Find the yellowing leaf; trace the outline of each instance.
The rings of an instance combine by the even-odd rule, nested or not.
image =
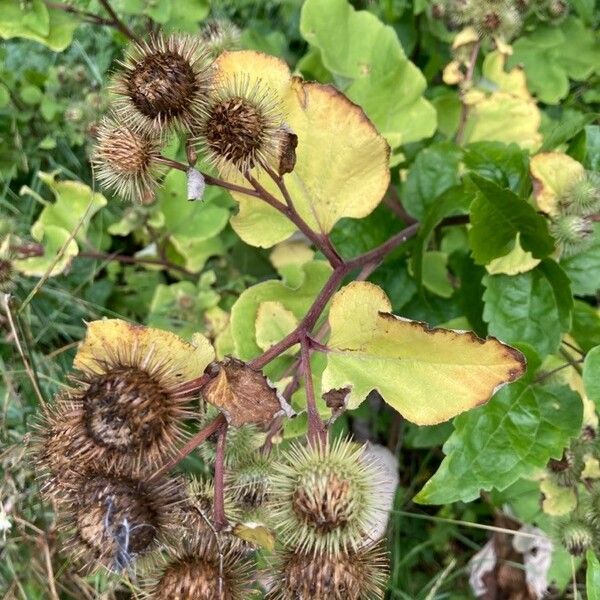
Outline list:
[[[56,179],[56,173],[50,173],[39,172],[38,176],[52,191],[55,197],[55,202],[46,205],[31,229],[32,236],[39,242],[43,236],[44,229],[49,226],[60,227],[71,233],[77,229],[76,240],[81,241],[85,240],[89,224],[94,214],[107,204],[107,200],[102,194],[95,192],[87,185],[77,181]],[[24,188],[26,194],[29,189]]]
[[[279,244],[274,248],[270,255],[270,260],[273,265],[284,281],[291,286],[300,285],[304,276],[303,265],[309,262],[313,259],[315,252],[305,242],[299,241],[287,241]]]
[[[509,71],[505,71],[506,56],[498,51],[489,53],[485,58],[482,69],[483,75],[497,85],[499,90],[509,93],[514,96],[527,100],[533,99],[527,87],[526,77],[522,68],[516,67]]]
[[[482,71],[485,80],[494,84],[495,90],[490,94],[484,93],[483,89],[474,89],[465,94],[464,101],[470,107],[464,135],[465,143],[480,141],[497,141],[507,143],[515,142],[523,149],[536,149],[542,143],[542,137],[538,130],[541,123],[541,114],[526,85],[526,78],[521,68],[517,67],[508,72],[504,69],[506,56],[499,52],[492,52],[485,57]]]
[[[534,186],[534,195],[539,209],[549,214],[555,214],[558,210],[558,198],[567,191],[572,183],[584,175],[584,167],[578,162],[566,154],[555,152],[539,153],[530,160],[530,169]]]
[[[344,288],[334,296],[329,316],[331,329],[327,366],[323,375],[322,390],[349,387],[348,406],[353,409],[360,404],[371,390],[377,389],[386,401],[410,421],[423,425],[443,422],[462,412],[486,402],[499,387],[518,378],[524,371],[525,360],[521,353],[493,338],[481,340],[472,333],[430,328],[423,323],[402,319],[390,314],[391,304],[384,292],[378,286],[365,282],[354,282]]]
[[[274,550],[276,538],[273,531],[261,523],[249,522],[236,524],[233,529],[233,535],[245,541],[266,549],[271,552]]]
[[[533,101],[526,101],[505,92],[495,92],[488,97],[480,96],[470,103],[470,109],[464,136],[465,143],[480,141],[495,141],[507,143],[517,143],[522,149],[536,149],[541,143],[542,137],[538,130],[541,122],[541,116],[539,110]]]
[[[369,214],[379,203],[389,184],[389,148],[384,138],[378,133],[361,108],[354,104],[332,86],[303,81],[298,78],[291,78],[287,65],[281,60],[253,51],[243,51],[223,54],[217,61],[219,76],[227,79],[244,76],[251,82],[257,81],[282,103],[286,123],[298,137],[297,158],[294,170],[283,177],[298,212],[311,228],[322,233],[329,233],[340,218],[347,217],[360,218]],[[240,204],[240,211],[231,221],[232,226],[244,241],[256,246],[269,247],[289,237],[295,228],[286,218],[260,200],[240,194],[233,194]],[[255,174],[261,183],[283,203],[283,198],[265,172]]]
[[[517,234],[515,245],[511,251],[504,256],[494,259],[485,267],[489,274],[499,274],[514,275],[526,272],[536,267],[542,261],[536,258],[529,252],[522,249],[519,238],[519,234]]]
[[[577,504],[577,499],[574,490],[568,487],[560,486],[555,483],[550,479],[545,479],[540,482],[540,490],[543,496],[542,504],[542,508],[545,513],[552,516],[561,516],[569,513],[573,511]]]
[[[214,358],[214,351],[208,339],[198,333],[194,335],[192,344],[186,342],[173,333],[127,322],[119,319],[106,319],[89,322],[86,337],[79,347],[74,362],[75,368],[96,371],[100,369],[100,365],[110,357],[126,358],[127,353],[122,350],[131,351],[131,356],[142,357],[152,356],[154,365],[163,362],[168,365],[176,365],[178,370],[171,375],[178,381],[182,382],[200,376]]]
[[[256,320],[256,341],[258,345],[263,351],[268,349],[294,330],[298,324],[298,320],[292,312],[286,309],[281,302],[273,301],[261,303],[258,309]]]
[[[36,256],[15,260],[13,263],[16,270],[28,276],[42,277],[48,272],[48,276],[55,276],[65,271],[70,264],[73,257],[77,255],[79,251],[78,245],[75,240],[71,238],[71,234],[66,230],[60,227],[49,225],[42,232],[42,236],[37,240],[43,244],[44,256]]]

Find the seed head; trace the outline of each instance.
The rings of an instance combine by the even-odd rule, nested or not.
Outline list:
[[[565,487],[569,487],[577,484],[584,469],[584,460],[581,452],[577,452],[570,448],[564,451],[561,460],[551,459],[548,463],[548,469],[553,479],[557,484]]]
[[[128,330],[135,336],[136,327],[129,328],[124,324],[122,337],[112,343],[105,340],[99,345],[90,346],[89,361],[79,361],[79,370],[74,377],[75,388],[59,396],[54,404],[46,409],[38,430],[38,464],[45,467],[52,479],[59,478],[66,468],[100,466],[136,473],[150,474],[173,453],[182,437],[182,421],[191,414],[185,407],[190,398],[177,396],[174,390],[186,365],[173,358],[172,351],[177,341],[184,349],[186,344],[171,334],[149,328],[142,328],[151,345],[137,345],[134,339],[127,339]]]
[[[575,518],[568,519],[559,524],[559,537],[561,542],[570,554],[574,556],[580,556],[593,546],[594,542],[594,533],[591,527],[583,520],[575,517]]]
[[[562,257],[567,257],[582,251],[588,244],[591,239],[591,235],[593,232],[592,222],[587,218],[578,215],[564,214],[556,217],[551,223],[550,230],[555,238]]]
[[[122,69],[113,82],[112,89],[117,96],[116,109],[122,121],[135,131],[164,134],[175,129],[190,131],[204,113],[212,82],[212,58],[200,39],[187,36],[173,35],[168,37],[156,36],[149,41],[132,45],[121,65]]]
[[[213,533],[208,531],[205,535],[184,543],[181,549],[168,559],[156,575],[148,579],[145,586],[149,591],[149,597],[154,600],[246,600],[250,595],[250,564],[240,551],[226,546],[220,555],[213,539]]]
[[[277,101],[266,87],[259,81],[251,84],[247,78],[236,78],[218,83],[199,131],[198,146],[215,168],[224,173],[232,171],[244,174],[256,167],[271,166],[277,169],[280,149],[282,145],[284,132],[281,111]]]
[[[280,562],[279,572],[273,581],[274,587],[267,597],[271,600],[377,600],[383,597],[387,575],[387,557],[380,547],[363,548],[351,553],[343,552],[335,555],[321,554],[285,553]]]
[[[92,161],[96,176],[103,187],[112,190],[126,200],[147,204],[153,201],[158,177],[163,170],[157,160],[159,156],[160,145],[157,139],[149,134],[135,131],[129,126],[118,124],[114,115],[103,119],[97,130],[97,142],[93,152]]]
[[[600,175],[592,172],[588,172],[574,182],[566,194],[559,201],[561,210],[568,214],[587,216],[600,212]]]
[[[210,531],[210,526],[214,521],[214,482],[209,479],[203,478],[192,478],[187,485],[186,501],[182,504],[180,508],[184,525],[183,530],[192,534],[202,531]],[[224,504],[225,514],[228,522],[235,522],[239,521],[241,513],[226,485],[224,496]]]
[[[264,507],[268,503],[271,493],[272,484],[271,479],[273,472],[273,465],[270,457],[256,452],[245,461],[234,466],[227,474],[227,487],[231,492],[236,502],[245,513],[252,513]]]
[[[241,31],[237,26],[229,21],[222,19],[215,19],[207,22],[203,28],[200,35],[204,43],[211,53],[215,58],[224,51],[235,50],[239,44],[241,36]]]
[[[500,37],[508,40],[514,37],[522,25],[521,15],[512,2],[507,0],[496,1],[490,0],[484,0],[475,5],[473,13],[473,25],[481,37]]]
[[[69,479],[63,490],[59,505],[64,511],[66,530],[71,534],[66,545],[68,550],[84,562],[87,570],[100,566],[118,572],[128,568],[137,557],[147,554],[156,548],[173,525],[172,517],[175,505],[181,501],[179,486],[175,480],[141,480],[113,471],[106,472],[91,471],[80,473]]]
[[[294,445],[284,455],[283,462],[275,466],[276,473],[273,477],[273,519],[287,546],[299,552],[314,552],[338,554],[343,551],[355,550],[365,541],[380,509],[377,490],[380,476],[379,468],[365,459],[362,448],[347,440],[339,439],[323,448]]]

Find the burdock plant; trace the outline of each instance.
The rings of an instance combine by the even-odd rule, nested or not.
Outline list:
[[[144,205],[154,201],[154,193],[158,183],[158,178],[165,169],[157,162],[160,155],[160,143],[155,134],[138,131],[129,126],[120,124],[113,115],[102,120],[97,131],[97,141],[92,158],[92,163],[95,169],[95,174],[100,184],[120,195],[123,199],[133,201],[137,200]]]
[[[362,447],[342,438],[325,445],[294,445],[285,454],[273,479],[274,519],[287,546],[304,553],[316,552],[334,555],[358,549],[366,539],[379,510],[377,493],[379,472],[377,466],[364,458]]]
[[[121,64],[122,69],[115,77],[111,90],[116,96],[115,107],[121,121],[134,130],[155,134],[164,134],[174,130],[191,131],[198,120],[204,115],[211,90],[213,72],[210,54],[199,39],[190,36],[172,35],[167,37],[159,35],[149,40],[132,45]]]
[[[285,314],[295,324],[262,352],[239,351],[242,358],[218,357],[209,340],[198,333],[190,344],[169,333],[116,320],[93,321],[75,357],[72,382],[45,411],[37,436],[37,459],[46,479],[45,488],[67,516],[65,532],[71,534],[69,546],[87,562],[114,570],[133,570],[137,556],[150,563],[161,556],[158,571],[144,578],[143,587],[153,599],[235,600],[249,597],[248,555],[258,546],[277,558],[267,593],[276,600],[369,600],[383,597],[387,556],[373,538],[380,512],[381,471],[350,438],[332,436],[315,388],[335,397],[336,414],[359,405],[373,388],[415,424],[437,424],[486,401],[498,387],[521,376],[525,362],[522,354],[494,339],[482,340],[471,333],[427,328],[424,324],[396,318],[384,292],[373,283],[355,282],[337,290],[352,272],[370,272],[392,251],[418,232],[414,225],[370,251],[350,259],[343,258],[328,236],[339,219],[364,217],[374,210],[390,184],[390,147],[363,111],[334,88],[293,77],[284,61],[256,52],[225,52],[215,59],[201,38],[159,35],[132,45],[111,87],[115,95],[111,115],[100,126],[93,160],[101,183],[127,198],[149,202],[166,166],[186,172],[189,178],[229,190],[241,204],[232,227],[257,245],[271,246],[298,231],[326,258],[326,280],[305,314]],[[198,446],[212,481],[185,486],[170,474]],[[292,398],[306,418],[306,434],[290,443],[284,435]],[[187,163],[161,157],[160,148],[170,134],[181,135]],[[290,360],[289,371],[272,384],[262,371],[276,359]],[[313,356],[318,350],[327,353],[327,365],[317,377]],[[491,20],[487,25],[490,32],[503,29]],[[208,164],[213,174],[200,172],[200,164]],[[254,237],[266,228],[269,240]],[[232,313],[232,335],[238,324]]]

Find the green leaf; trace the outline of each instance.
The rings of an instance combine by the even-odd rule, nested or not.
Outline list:
[[[561,260],[560,263],[571,281],[573,293],[577,295],[595,295],[600,289],[600,223],[595,223],[592,242],[588,248],[570,257]]]
[[[403,205],[410,214],[421,221],[430,207],[435,204],[438,197],[450,188],[460,183],[459,170],[459,164],[462,157],[462,150],[452,143],[448,142],[441,142],[427,147],[419,153],[409,171],[402,193]]]
[[[529,184],[528,177],[528,154],[516,144],[506,144],[499,142],[476,142],[468,145],[464,150],[464,164],[468,169],[489,180],[493,181],[503,188],[508,188],[516,194],[522,196],[526,194],[526,188]]]
[[[44,44],[52,50],[59,52],[63,50],[71,43],[74,31],[79,23],[78,17],[64,11],[56,9],[48,9],[42,0],[32,0],[28,9],[23,11],[21,0],[0,0],[0,38],[8,39],[16,37],[20,37],[33,40]]]
[[[303,265],[304,279],[299,286],[290,287],[277,280],[271,280],[260,283],[249,288],[243,292],[233,306],[231,312],[231,331],[235,344],[236,356],[244,360],[249,360],[259,355],[262,350],[257,341],[256,323],[260,307],[265,302],[277,302],[290,312],[298,319],[302,319],[331,273],[331,268],[325,261],[313,261]],[[277,340],[271,338],[272,342]]]
[[[468,213],[468,208],[470,200],[469,194],[465,190],[464,186],[456,186],[444,192],[430,208],[422,222],[415,243],[415,248],[412,258],[412,264],[415,278],[419,286],[422,284],[422,266],[425,250],[434,231],[438,224],[446,217]]]
[[[586,580],[586,586],[587,600],[600,600],[600,563],[593,550],[588,550],[586,554],[587,565]]]
[[[600,314],[597,309],[579,300],[575,300],[574,305],[572,329],[570,333],[583,351],[587,352],[595,346],[600,345]]]
[[[587,125],[596,119],[598,115],[593,113],[589,114],[574,113],[568,114],[561,115],[561,118],[553,128],[548,133],[544,135],[544,142],[539,151],[546,152],[554,149],[568,141],[577,135]]]
[[[164,217],[164,225],[170,240],[176,250],[185,259],[185,267],[193,273],[200,271],[208,258],[212,255],[221,254],[224,250],[223,244],[217,237],[227,224],[229,217],[229,210],[215,203],[225,196],[224,192],[214,186],[209,186],[202,201],[192,202],[185,199],[186,189],[186,174],[178,170],[171,170],[166,177],[163,184],[157,194],[157,207]]]
[[[384,400],[411,422],[428,425],[443,422],[464,411],[485,402],[498,387],[522,375],[525,360],[521,353],[493,339],[481,340],[471,333],[429,328],[425,324],[396,317],[390,313],[391,305],[383,290],[369,282],[354,282],[341,289],[333,298],[329,316],[331,335],[328,343],[327,364],[322,383],[323,390],[350,388],[346,400],[348,408],[357,408],[372,390],[378,390]]]
[[[583,369],[583,374],[582,376],[586,394],[595,404],[598,410],[600,407],[600,346],[597,346],[588,352],[585,359]]]
[[[47,273],[51,276],[55,276],[64,272],[70,264],[73,257],[77,255],[79,250],[77,243],[74,239],[70,239],[71,234],[68,230],[52,225],[44,227],[39,238],[35,238],[42,244],[44,251],[43,256],[38,256],[15,260],[13,264],[18,271],[29,276],[42,277]]]
[[[488,275],[484,277],[483,282],[486,288],[484,299],[485,304],[483,318],[488,324],[489,333],[509,343],[527,342],[543,357],[556,351],[560,343],[562,333],[569,330],[570,314],[572,307],[572,301],[564,275],[554,263],[544,261],[543,266],[515,276],[499,275]]]
[[[558,385],[545,387],[521,380],[499,391],[488,404],[456,418],[454,422],[455,431],[443,447],[446,456],[435,475],[431,478],[415,498],[416,502],[427,504],[441,504],[459,501],[469,502],[479,497],[481,490],[504,489],[522,477],[530,476],[537,470],[545,467],[550,458],[559,458],[570,439],[579,432],[583,414],[580,396],[566,386]]]
[[[520,36],[513,45],[513,53],[508,62],[509,66],[522,65],[525,71],[529,89],[545,104],[557,104],[569,93],[569,78],[582,81],[589,77],[600,62],[600,45],[592,29],[587,27],[577,18],[569,17],[560,26],[540,25],[527,35]]]
[[[360,105],[393,147],[419,140],[432,135],[436,127],[436,113],[431,104],[422,97],[427,83],[418,68],[407,59],[394,29],[385,25],[372,13],[365,11],[357,11],[345,0],[307,0],[302,7],[300,27],[303,37],[314,47],[320,50],[324,66],[341,79],[349,82],[345,92],[349,98]]]
[[[87,185],[78,181],[62,180],[56,180],[56,173],[50,173],[38,172],[38,178],[50,188],[55,198],[55,202],[47,204],[41,212],[38,218],[31,228],[32,237],[40,242],[46,229],[51,226],[59,227],[68,232],[74,232],[77,228],[76,240],[80,242],[86,241],[88,229],[92,218],[99,210],[107,204],[107,200],[102,194],[95,192]],[[21,194],[33,193],[25,186],[21,190]]]
[[[502,188],[495,183],[472,173],[471,178],[478,188],[479,192],[471,207],[471,228],[469,237],[475,261],[479,264],[486,264],[495,258],[506,255],[508,245],[515,240],[517,233],[520,233],[520,242],[523,249],[530,252],[537,258],[542,258],[554,251],[554,242],[548,230],[547,222],[542,216],[537,214],[534,208],[509,190]]]

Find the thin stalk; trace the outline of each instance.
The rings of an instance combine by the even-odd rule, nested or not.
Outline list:
[[[232,191],[255,197],[260,197],[260,194],[256,190],[235,184],[226,181],[201,172],[202,175],[206,184],[220,187]],[[169,167],[186,173],[192,167],[163,156],[161,156],[155,159],[156,161]]]
[[[269,192],[251,175],[247,175],[248,180],[259,194],[260,198],[288,218],[324,255],[335,269],[343,263],[341,258],[333,248],[327,236],[316,232],[306,223],[296,210],[291,202],[284,204]]]
[[[109,15],[112,21],[114,27],[120,31],[123,35],[132,41],[139,43],[140,41],[136,35],[119,17],[110,4],[108,0],[98,0],[101,5]]]
[[[214,506],[213,510],[214,516],[214,522],[216,531],[221,531],[227,524],[224,508],[224,484],[226,439],[227,431],[227,423],[219,429],[216,447],[214,480]]]
[[[461,97],[461,111],[459,123],[455,138],[456,144],[460,145],[463,140],[465,128],[469,112],[469,107],[464,101],[464,92],[469,88],[472,81],[477,60],[481,46],[481,42],[478,40],[474,45],[470,56],[465,79],[462,84]]]
[[[304,337],[301,342],[301,368],[304,378],[307,402],[308,430],[308,442],[312,445],[325,445],[327,436],[327,432],[323,422],[317,409],[310,362],[310,346],[308,338]]]
[[[221,414],[214,419],[192,437],[186,443],[178,452],[175,456],[152,475],[153,479],[158,478],[166,474],[207,439],[209,437],[227,426],[225,415]]]
[[[194,274],[181,266],[173,263],[165,259],[160,259],[140,258],[132,256],[116,254],[111,254],[93,251],[84,251],[75,256],[75,258],[86,259],[91,259],[107,261],[114,261],[126,264],[144,264],[162,266],[168,269],[180,272],[185,275],[191,276]]]

